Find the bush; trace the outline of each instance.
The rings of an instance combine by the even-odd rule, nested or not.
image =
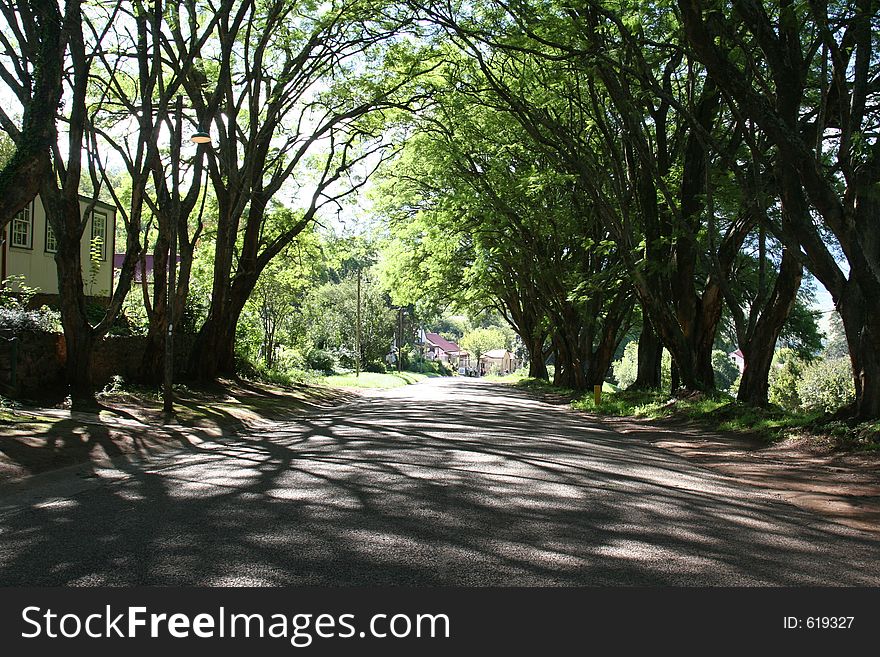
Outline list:
[[[338,363],[336,358],[331,352],[319,349],[314,349],[308,353],[305,359],[306,364],[309,369],[318,370],[325,372],[333,372]]]
[[[61,332],[60,314],[44,306],[37,310],[25,310],[20,307],[0,307],[0,330],[10,331],[15,334],[22,332],[45,332],[50,333]]]
[[[721,350],[713,350],[712,355],[712,364],[714,372],[715,381],[715,385],[718,390],[723,391],[729,390],[740,374],[737,366],[725,352]]]
[[[797,383],[797,392],[802,407],[807,410],[819,411],[830,413],[852,402],[855,398],[855,391],[850,360],[845,358],[819,360],[809,365],[803,372]]]
[[[807,363],[799,358],[792,349],[780,349],[775,353],[769,377],[768,398],[770,402],[790,411],[798,409],[801,405],[801,400],[798,393],[798,382],[802,375],[803,370],[807,367]]]
[[[621,389],[625,389],[629,387],[636,381],[638,365],[638,342],[632,341],[626,345],[621,359],[617,360],[612,363],[612,372],[617,385]]]
[[[384,363],[380,361],[373,361],[368,363],[364,368],[364,371],[368,372],[377,373],[386,373],[387,369]]]

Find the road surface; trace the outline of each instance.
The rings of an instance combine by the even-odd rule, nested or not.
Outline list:
[[[70,469],[33,478],[26,486],[6,493],[0,501],[0,585],[350,585],[465,586],[554,585],[834,585],[880,585],[880,546],[872,536],[832,523],[663,450],[642,444],[560,406],[541,403],[508,386],[454,377],[375,393],[341,406],[308,414],[296,421],[233,436],[139,464],[118,462],[116,468]]]

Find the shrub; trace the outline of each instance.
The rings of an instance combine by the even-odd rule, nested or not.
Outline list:
[[[725,351],[719,350],[713,350],[712,355],[712,364],[714,372],[716,388],[721,391],[728,391],[740,375],[738,368]]]
[[[333,372],[337,364],[337,360],[331,352],[319,349],[314,349],[308,353],[305,359],[306,364],[309,369],[318,370],[326,372]]]
[[[622,389],[626,389],[636,381],[638,365],[638,342],[632,341],[626,345],[621,359],[617,360],[612,363],[612,370],[614,378],[618,387]]]
[[[0,330],[10,331],[16,334],[22,332],[43,332],[52,333],[61,331],[60,314],[44,306],[37,310],[25,310],[20,307],[0,307]]]
[[[386,373],[387,369],[384,363],[380,361],[373,361],[366,364],[363,370],[367,372],[378,373]]]
[[[790,411],[795,410],[801,406],[801,400],[798,393],[798,383],[803,371],[807,366],[806,362],[800,359],[792,349],[780,349],[775,353],[769,379],[768,398],[770,402]]]
[[[819,360],[806,367],[797,383],[797,391],[802,407],[807,410],[822,411],[828,413],[833,412],[853,401],[855,397],[855,393],[850,360],[845,358]]]

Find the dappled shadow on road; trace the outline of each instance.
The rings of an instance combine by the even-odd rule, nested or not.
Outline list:
[[[316,386],[294,386],[283,389],[246,381],[225,381],[221,383],[177,390],[174,415],[169,418],[163,412],[161,400],[154,395],[120,393],[107,395],[103,403],[97,404],[88,412],[57,409],[27,409],[12,420],[0,423],[0,482],[81,463],[86,469],[107,458],[123,463],[136,463],[169,449],[180,448],[197,451],[202,442],[235,435],[242,428],[354,400],[358,395]]]
[[[150,468],[129,464],[125,479],[101,480],[72,496],[36,498],[25,509],[0,517],[0,584],[368,585],[877,585],[880,581],[880,547],[864,535],[831,525],[788,505],[559,408],[537,402],[505,386],[466,381],[438,381],[369,397],[261,432],[222,439],[203,450]]]

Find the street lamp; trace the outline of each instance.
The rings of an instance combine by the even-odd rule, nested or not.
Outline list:
[[[172,198],[171,219],[169,229],[169,257],[166,300],[166,333],[163,394],[163,411],[171,415],[173,408],[174,326],[174,300],[176,293],[177,226],[180,217],[179,186],[179,163],[183,137],[182,119],[183,115],[183,97],[178,95],[175,110],[175,134],[172,143]],[[200,127],[190,138],[191,142],[198,145],[211,143],[211,136]]]
[[[191,136],[191,141],[196,144],[206,144],[211,143],[211,138],[209,133],[199,128],[196,133]]]

